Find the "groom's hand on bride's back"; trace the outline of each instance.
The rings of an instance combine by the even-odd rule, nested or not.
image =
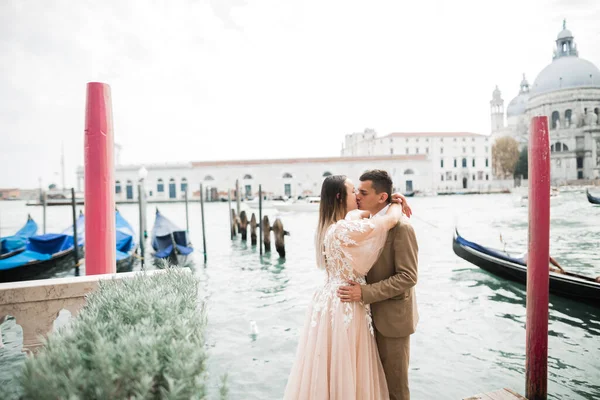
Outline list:
[[[362,292],[360,284],[354,281],[348,281],[349,286],[339,286],[337,293],[338,297],[340,298],[342,302],[357,302],[362,300]]]

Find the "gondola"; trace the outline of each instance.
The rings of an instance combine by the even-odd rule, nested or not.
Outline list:
[[[411,191],[411,192],[404,193],[403,195],[406,197],[414,197],[415,195],[415,191]]]
[[[525,261],[521,258],[513,257],[504,251],[491,249],[465,239],[456,231],[453,240],[453,250],[457,256],[487,271],[500,277],[525,284],[527,276],[527,269]],[[550,271],[550,280],[549,289],[550,293],[569,298],[595,306],[600,307],[600,283],[593,278],[569,272],[556,272]]]
[[[189,242],[187,232],[181,229],[163,215],[156,209],[155,221],[151,235],[151,241],[154,252],[152,255],[155,261],[155,265],[162,266],[165,260],[172,265],[184,266],[187,262],[188,256],[193,252],[193,248]]]
[[[53,233],[31,236],[24,251],[11,257],[0,260],[0,283],[26,280],[50,278],[61,272],[68,271],[76,266],[74,251],[73,225],[61,233]],[[84,255],[83,247],[84,241],[84,217],[81,213],[76,223],[78,238],[78,261],[82,259]]]
[[[37,234],[38,226],[29,214],[27,221],[23,227],[18,231],[14,235],[0,238],[0,260],[11,257],[24,251],[29,238]]]
[[[133,229],[126,219],[124,219],[117,209],[115,223],[116,221],[116,268],[117,272],[131,272],[135,264],[136,258],[137,244],[135,240],[135,234]]]
[[[590,194],[588,189],[586,189],[586,193],[588,201],[593,204],[600,205],[600,197],[596,197]]]

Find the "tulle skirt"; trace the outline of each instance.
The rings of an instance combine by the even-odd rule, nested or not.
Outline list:
[[[299,341],[296,357],[287,383],[284,400],[376,400],[389,399],[388,388],[372,330],[370,315],[362,302],[341,303],[335,294],[335,288],[325,288],[316,292],[310,305]]]

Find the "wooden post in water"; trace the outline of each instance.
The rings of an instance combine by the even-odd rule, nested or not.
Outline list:
[[[113,120],[110,88],[107,84],[96,82],[87,83],[84,156],[85,174],[85,228],[86,250],[86,275],[116,273],[116,244],[115,211],[114,146]]]
[[[268,216],[264,216],[263,220],[262,221],[262,227],[263,239],[265,250],[265,252],[270,252],[271,250],[271,228]]]
[[[77,220],[75,191],[74,188],[71,188],[71,198],[72,212],[73,228],[73,232],[74,252],[73,250],[75,265],[75,275],[78,276],[80,275],[79,267],[78,244]]]
[[[186,234],[189,236],[189,219],[188,200],[188,193],[187,182],[186,185],[186,189],[184,193],[185,205],[186,225]],[[201,192],[201,196],[202,198],[202,194]],[[189,237],[188,238],[189,241]]]
[[[262,239],[263,235],[262,218],[262,185],[259,185],[259,238],[260,236],[259,245],[259,252],[261,256],[263,253]]]
[[[229,216],[230,236],[231,240],[235,239],[234,238],[233,225],[231,207],[231,191],[232,190],[228,189],[228,207],[229,213],[228,211]]]
[[[250,224],[251,236],[251,245],[255,246],[257,243],[257,236],[256,232],[257,224],[256,217],[254,213],[252,213]]]
[[[139,243],[140,255],[141,269],[145,271],[145,246],[144,223],[143,200],[143,196],[142,185],[140,182],[138,185],[138,195],[139,217]]]
[[[237,218],[236,214],[235,209],[232,208],[231,210],[231,214],[232,226],[231,224],[232,235],[233,237],[237,236],[238,231],[237,230]]]
[[[274,234],[276,251],[277,251],[281,258],[285,258],[286,254],[285,249],[284,236],[290,234],[284,230],[283,225],[280,219],[276,218],[272,228]]]
[[[240,224],[239,226],[242,238],[242,241],[247,241],[247,230],[248,222],[247,215],[245,210],[242,210],[240,214]]]
[[[207,260],[206,237],[205,232],[205,220],[204,203],[204,199],[203,186],[204,185],[200,184],[200,200],[202,219],[202,227],[203,245],[203,249],[204,261],[206,264]]]
[[[530,129],[529,148],[529,233],[527,273],[526,318],[526,390],[525,397],[530,400],[547,400],[548,357],[549,275],[550,206],[550,152],[548,128],[548,120],[546,116],[533,117]]]
[[[47,193],[45,190],[42,194],[43,217],[43,234],[46,234],[47,230],[46,232],[47,212]]]
[[[237,215],[240,215],[240,210],[241,204],[240,206],[241,197],[240,192],[239,181],[240,180],[236,179],[236,209]]]

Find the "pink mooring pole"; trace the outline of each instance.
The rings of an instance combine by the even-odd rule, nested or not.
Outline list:
[[[527,313],[526,322],[526,398],[530,400],[547,400],[548,350],[549,254],[550,226],[550,152],[547,116],[532,118],[529,140],[528,160],[529,196],[529,230],[526,309]]]
[[[116,248],[114,182],[114,145],[112,113],[110,86],[103,83],[92,82],[87,84],[86,116],[85,123],[85,265],[86,275],[116,273]]]

